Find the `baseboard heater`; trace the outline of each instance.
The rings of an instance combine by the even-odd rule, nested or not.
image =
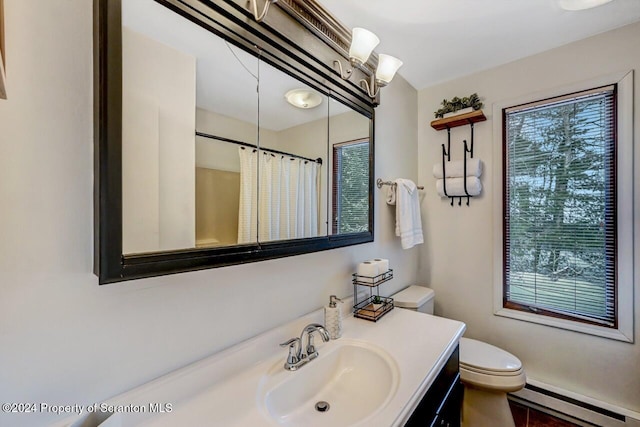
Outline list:
[[[581,426],[588,427],[596,426],[609,427],[640,427],[640,414],[620,408],[582,396],[555,388],[555,387],[532,381],[527,383],[524,389],[514,393],[509,394],[509,399]]]

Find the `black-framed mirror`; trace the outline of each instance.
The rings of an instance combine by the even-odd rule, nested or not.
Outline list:
[[[352,83],[340,80],[330,66],[338,52],[278,8],[272,8],[274,24],[256,24],[243,6],[231,0],[213,3],[203,0],[94,0],[95,92],[95,270],[101,284],[295,255],[373,241],[374,103]]]

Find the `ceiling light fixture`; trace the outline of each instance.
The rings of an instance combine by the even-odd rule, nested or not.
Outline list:
[[[349,61],[352,68],[344,70],[341,61],[334,59],[334,67],[337,65],[341,79],[348,80],[351,76],[355,67],[364,70],[364,66],[376,46],[380,43],[380,39],[373,33],[363,28],[354,28],[352,31],[352,39],[349,51]],[[392,56],[381,53],[378,57],[378,65],[375,73],[371,73],[370,81],[361,78],[360,83],[367,93],[369,97],[374,98],[378,95],[380,88],[385,86],[390,83],[397,71],[404,62]]]
[[[603,5],[612,1],[613,0],[558,0],[558,4],[562,9],[570,11],[576,11],[588,9],[596,7]]]
[[[305,109],[310,109],[316,107],[322,103],[322,96],[316,92],[312,90],[304,88],[289,90],[285,95],[286,100],[292,105],[298,108]]]
[[[375,47],[380,43],[380,39],[372,32],[363,28],[354,28],[352,31],[352,38],[349,50],[349,60],[351,68],[344,70],[340,60],[334,60],[334,67],[338,66],[339,74],[342,79],[348,80],[352,75],[354,67],[360,69],[367,74],[369,72],[365,65]],[[397,71],[404,62],[392,56],[381,53],[378,57],[378,65],[375,73],[371,73],[369,82],[365,79],[360,79],[360,84],[370,98],[376,98],[381,87],[388,85],[395,75]],[[258,12],[257,0],[249,0],[251,10],[255,19],[258,23],[262,22],[268,13],[269,7],[272,3],[276,3],[279,0],[265,0],[264,6],[262,12]],[[312,107],[303,107],[290,101],[289,102],[301,108],[314,108]],[[612,1],[610,0],[586,0],[589,1]]]

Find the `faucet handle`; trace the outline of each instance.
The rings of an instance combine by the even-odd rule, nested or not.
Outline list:
[[[314,345],[314,338],[312,334],[313,333],[309,333],[307,342],[306,351],[307,355],[310,356],[317,357],[317,352]]]
[[[289,353],[287,359],[287,364],[290,365],[297,363],[300,359],[301,347],[301,343],[300,338],[296,337],[290,339],[285,342],[278,344],[282,347],[289,347]],[[297,349],[296,347],[297,344]]]
[[[299,338],[297,337],[295,337],[290,339],[285,342],[279,344],[279,346],[284,347],[292,347],[295,343],[299,342]]]

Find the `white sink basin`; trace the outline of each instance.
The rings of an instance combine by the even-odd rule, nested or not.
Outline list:
[[[370,344],[341,339],[336,345],[323,348],[319,357],[296,371],[292,372],[284,370],[282,360],[268,372],[262,380],[258,392],[258,402],[264,414],[278,424],[288,426],[350,426],[363,422],[384,408],[395,394],[399,383],[399,370],[393,358],[385,351]],[[330,406],[323,413],[316,408],[317,402],[327,402]]]
[[[262,334],[105,401],[109,405],[126,409],[111,416],[108,421],[120,427],[178,427],[187,426],[266,427],[292,426],[303,427],[343,427],[347,426],[370,427],[400,427],[404,425],[454,350],[464,330],[464,323],[405,310],[393,310],[376,323],[348,316],[343,319],[344,334],[341,339],[316,343],[320,356],[294,372],[286,371],[283,366],[288,353],[277,344],[299,333],[308,323],[322,323],[324,310],[320,309]],[[90,422],[94,414],[86,413],[60,421],[54,427],[70,427]],[[149,402],[173,404],[170,412],[154,412],[149,410]],[[326,412],[316,411],[315,404],[325,400],[330,406]],[[147,411],[125,411],[131,406],[147,408]]]

